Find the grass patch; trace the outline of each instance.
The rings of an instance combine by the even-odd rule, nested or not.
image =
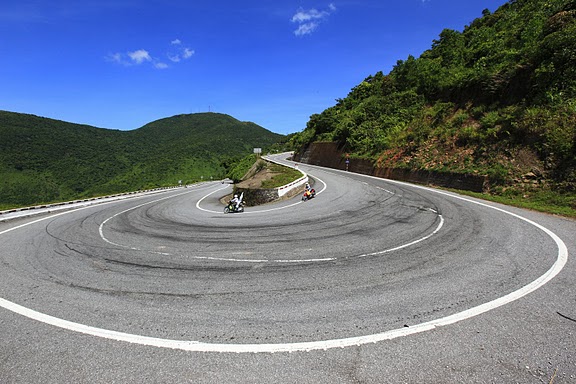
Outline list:
[[[263,181],[261,188],[268,189],[280,187],[287,184],[297,180],[303,176],[301,172],[297,170],[292,168],[286,167],[276,164],[269,164],[268,167],[269,171],[276,173],[271,179]]]
[[[548,190],[538,190],[522,193],[517,191],[513,192],[504,193],[500,195],[493,195],[482,193],[458,190],[451,190],[457,193],[507,205],[551,214],[559,215],[567,217],[576,218],[576,194],[572,194],[560,193]]]

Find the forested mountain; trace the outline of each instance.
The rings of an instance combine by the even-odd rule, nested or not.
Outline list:
[[[152,122],[138,129],[130,131],[111,130],[76,124],[25,114],[0,111],[0,209],[10,207],[73,199],[177,184],[180,179],[185,183],[225,177],[227,167],[237,159],[252,153],[254,147],[267,148],[282,140],[285,136],[273,133],[253,123],[239,121],[228,115],[213,113],[204,113],[174,116]]]
[[[291,137],[292,147],[298,151],[310,143],[321,141],[335,142],[353,157],[373,159],[375,166],[433,170],[443,172],[470,173],[489,175],[493,191],[502,191],[521,184],[522,176],[537,178],[540,186],[550,186],[561,191],[575,192],[576,185],[576,0],[514,0],[505,4],[493,13],[486,10],[461,31],[445,29],[426,51],[417,58],[411,56],[398,62],[388,74],[378,73],[369,76],[336,104],[322,112],[311,116],[305,130]]]

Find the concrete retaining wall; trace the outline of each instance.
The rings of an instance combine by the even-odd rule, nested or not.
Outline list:
[[[467,174],[462,174],[424,170],[413,170],[401,168],[384,168],[376,167],[371,160],[351,159],[347,165],[346,160],[345,152],[334,143],[328,143],[313,143],[306,147],[298,154],[294,155],[294,160],[304,163],[337,169],[346,170],[347,166],[349,171],[363,174],[426,185],[432,185],[463,190],[468,190],[476,192],[483,192],[489,190],[489,181],[487,176]]]

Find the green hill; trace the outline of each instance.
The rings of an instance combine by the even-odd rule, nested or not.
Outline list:
[[[576,184],[576,0],[512,0],[493,13],[487,10],[461,31],[446,29],[418,59],[412,56],[398,62],[388,74],[378,73],[369,76],[332,107],[311,116],[305,130],[291,137],[292,148],[300,152],[312,142],[335,142],[353,157],[372,160],[376,167],[403,168],[444,172],[489,175],[491,193],[517,193],[521,195],[534,188],[549,189],[564,193],[575,193]]]
[[[25,114],[0,111],[0,208],[29,205],[165,186],[176,185],[180,179],[185,183],[225,177],[228,167],[237,160],[252,152],[254,147],[267,148],[282,140],[285,136],[273,133],[253,123],[239,121],[228,115],[213,113],[180,115],[155,121],[133,131],[111,130],[76,124]]]

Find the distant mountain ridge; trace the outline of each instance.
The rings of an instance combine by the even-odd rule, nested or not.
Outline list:
[[[252,152],[255,147],[267,148],[283,140],[284,136],[270,131],[252,122],[242,122],[228,115],[216,113],[183,114],[157,120],[131,131],[123,131],[100,128],[31,115],[0,110],[0,209],[10,207],[73,199],[83,197],[128,191],[176,184],[181,179],[185,184],[194,181],[223,178],[227,167],[235,160]]]

